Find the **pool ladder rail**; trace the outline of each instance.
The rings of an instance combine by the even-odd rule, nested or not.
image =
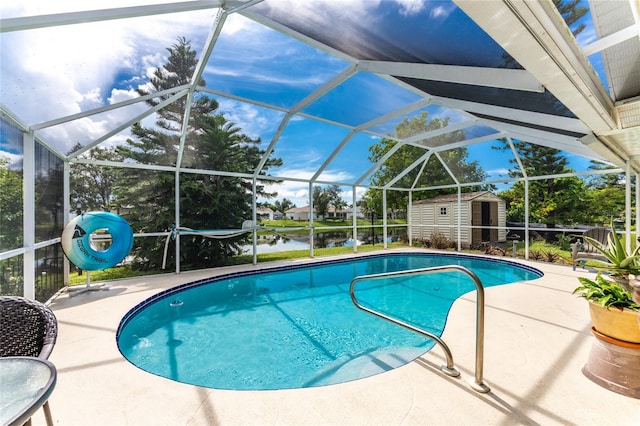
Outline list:
[[[360,304],[355,295],[355,286],[359,281],[384,279],[397,276],[411,276],[454,271],[461,272],[469,276],[474,282],[477,291],[476,310],[476,346],[475,369],[475,377],[468,381],[471,388],[480,393],[487,393],[491,390],[483,381],[484,323],[484,288],[480,280],[475,273],[464,267],[457,265],[448,265],[401,271],[357,276],[350,283],[350,296],[352,301],[357,308],[433,340],[442,347],[446,357],[446,365],[441,366],[441,371],[452,377],[460,377],[460,372],[455,368],[451,351],[446,343],[436,335],[425,330],[418,328]]]

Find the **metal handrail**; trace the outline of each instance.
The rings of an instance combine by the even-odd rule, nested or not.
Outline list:
[[[444,350],[447,362],[447,366],[441,366],[441,370],[446,374],[455,377],[460,375],[459,371],[454,367],[453,358],[450,350],[446,343],[436,335],[364,306],[359,303],[355,295],[355,286],[358,281],[384,279],[396,276],[410,276],[452,271],[456,271],[464,273],[473,279],[477,291],[476,312],[476,352],[475,379],[469,381],[470,386],[475,390],[481,393],[488,393],[491,389],[483,383],[484,321],[484,288],[480,280],[475,273],[464,267],[457,265],[447,265],[402,271],[357,276],[351,281],[350,288],[350,296],[352,301],[357,308],[422,335],[433,340],[441,346]]]

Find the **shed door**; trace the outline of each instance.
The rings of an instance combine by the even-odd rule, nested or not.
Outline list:
[[[491,229],[487,228],[491,225],[491,202],[481,202],[481,223],[483,227],[482,230],[482,241],[491,241]]]
[[[472,237],[471,246],[479,246],[482,241],[482,229],[478,228],[482,225],[482,207],[480,202],[471,202],[472,216],[472,223],[471,223],[474,228],[472,228]]]
[[[490,215],[489,225],[494,226],[499,225],[498,216],[498,202],[490,202],[490,209]],[[491,241],[499,241],[499,229],[491,229]]]

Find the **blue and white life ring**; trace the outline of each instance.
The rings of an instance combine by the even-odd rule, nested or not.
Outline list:
[[[68,259],[79,268],[88,271],[95,271],[110,268],[121,262],[131,250],[133,245],[133,233],[132,229],[126,220],[119,216],[108,212],[86,212],[74,218],[67,224],[62,233],[61,242],[63,250]],[[94,249],[89,241],[92,233],[100,229],[106,229],[111,236],[111,245],[104,251]]]

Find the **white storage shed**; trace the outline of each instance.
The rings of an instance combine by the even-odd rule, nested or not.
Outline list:
[[[461,247],[480,247],[485,242],[506,242],[506,201],[488,191],[482,192],[475,192],[456,194],[442,195],[429,199],[413,201],[409,207],[410,214],[411,236],[413,240],[430,240],[434,233],[440,233],[453,242],[460,240]],[[458,217],[460,217],[460,222],[458,225]]]

